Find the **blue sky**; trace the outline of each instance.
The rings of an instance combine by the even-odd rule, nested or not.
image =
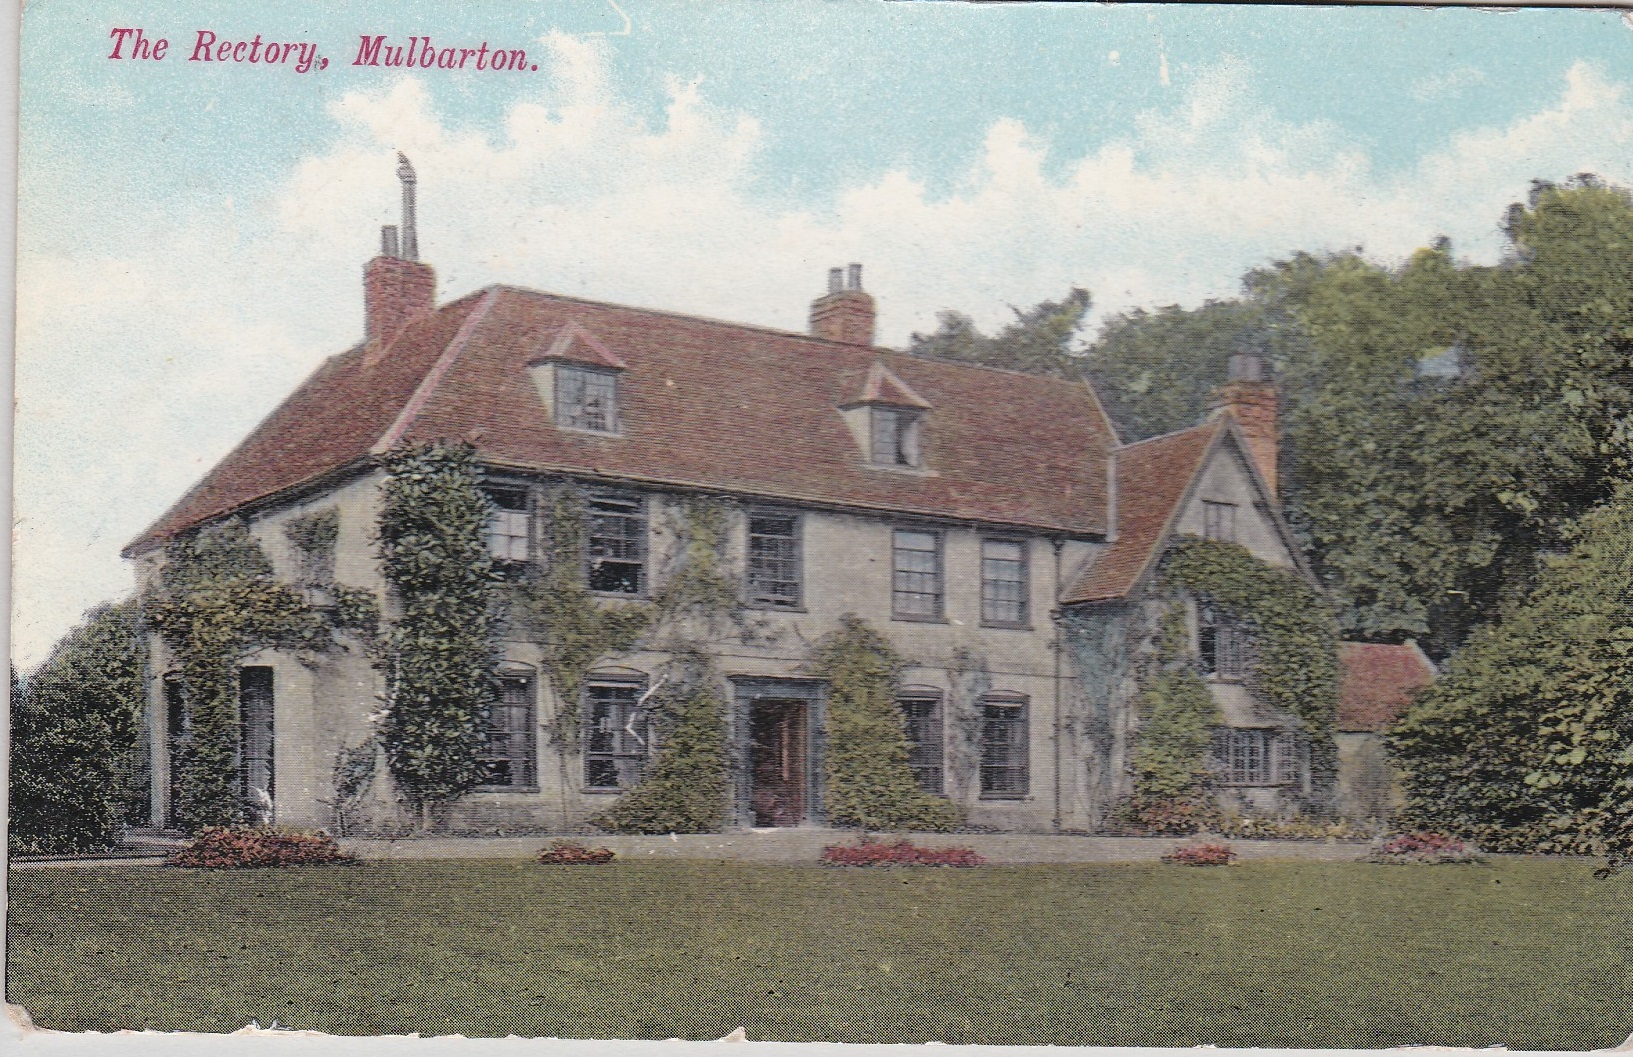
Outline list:
[[[360,269],[395,210],[394,149],[406,149],[421,171],[422,247],[449,298],[494,280],[797,329],[828,265],[861,259],[881,306],[881,340],[897,345],[951,306],[994,324],[1009,310],[1086,284],[1099,313],[1234,294],[1242,271],[1293,252],[1358,245],[1387,262],[1444,233],[1471,260],[1497,259],[1501,210],[1537,177],[1560,179],[1582,170],[1633,182],[1633,29],[1610,12],[1013,5],[790,0],[779,4],[500,0],[464,3],[286,2],[278,5],[32,0],[22,27],[15,659],[29,667],[88,605],[129,591],[131,576],[116,554],[324,357],[354,342],[361,327]],[[527,48],[538,73],[398,72],[350,66],[362,33]],[[313,42],[332,64],[320,73],[185,61],[201,28],[222,38]],[[112,27],[137,26],[172,43],[164,62],[107,59]]]

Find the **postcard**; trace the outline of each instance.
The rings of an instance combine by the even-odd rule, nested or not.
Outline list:
[[[18,1032],[299,1033],[360,1037],[1113,1047],[1607,1049],[1633,1032],[1633,172],[1633,18],[1607,10],[623,0],[183,2],[34,0],[21,14],[7,996]]]

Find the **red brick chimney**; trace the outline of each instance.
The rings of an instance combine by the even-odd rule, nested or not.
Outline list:
[[[1230,356],[1227,383],[1215,392],[1210,408],[1214,417],[1227,412],[1233,416],[1241,428],[1251,455],[1270,490],[1273,499],[1279,500],[1277,470],[1279,447],[1277,427],[1278,409],[1278,392],[1259,353],[1238,351]]]
[[[856,345],[871,346],[874,340],[876,310],[875,299],[861,289],[861,264],[852,262],[848,269],[848,278],[843,269],[830,268],[828,293],[812,302],[810,314],[810,333],[819,338]]]
[[[402,218],[401,243],[397,226],[383,226],[381,253],[365,266],[365,334],[367,342],[376,347],[389,343],[407,324],[432,312],[435,307],[435,274],[430,266],[418,260],[414,169],[405,157],[399,152],[398,176],[402,184]]]

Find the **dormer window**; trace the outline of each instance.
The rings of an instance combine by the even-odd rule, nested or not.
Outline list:
[[[618,433],[617,374],[610,371],[570,364],[560,364],[556,366],[555,403],[555,418],[558,426],[607,433]]]
[[[876,406],[871,408],[872,428],[871,460],[875,465],[905,467],[917,467],[921,465],[921,438],[923,413],[912,409]]]

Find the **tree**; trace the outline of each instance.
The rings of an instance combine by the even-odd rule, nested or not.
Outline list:
[[[1073,346],[1076,334],[1092,302],[1088,290],[1074,287],[1061,301],[1045,301],[1027,310],[1011,308],[1016,318],[993,337],[981,334],[969,316],[951,309],[938,313],[939,328],[930,334],[913,333],[908,351],[914,355],[1068,378],[1079,377],[1082,364]]]
[[[145,695],[143,681],[145,641],[136,604],[128,601],[92,609],[83,622],[58,642],[41,668],[23,686],[13,670],[10,775],[10,833],[17,849],[45,853],[80,852],[111,844],[128,789],[122,780],[138,750],[138,734]]]
[[[1408,821],[1470,837],[1493,849],[1608,852],[1616,863],[1633,858],[1633,485],[1624,484],[1610,500],[1571,526],[1569,551],[1544,558],[1535,589],[1505,609],[1500,621],[1478,629],[1451,663],[1446,675],[1429,688],[1390,737],[1391,750],[1402,769]]]

